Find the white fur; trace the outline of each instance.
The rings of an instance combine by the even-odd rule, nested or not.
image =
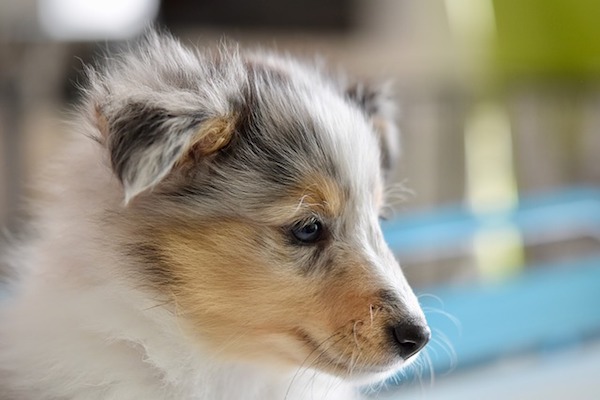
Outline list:
[[[98,229],[97,216],[88,211],[122,203],[122,193],[108,166],[96,163],[103,157],[97,144],[83,137],[74,140],[68,153],[77,157],[69,162],[94,171],[86,180],[80,179],[80,169],[66,168],[58,181],[69,183],[52,188],[52,195],[57,197],[44,206],[37,239],[19,252],[18,266],[25,269],[24,285],[15,284],[12,292],[0,305],[0,398],[8,400],[63,399],[77,400],[174,399],[241,399],[254,400],[286,399],[352,399],[352,387],[335,378],[309,370],[266,368],[216,360],[214,350],[206,351],[189,342],[180,330],[173,315],[160,307],[160,299],[148,298],[148,294],[130,287],[120,279],[119,260],[110,250],[110,240],[105,240],[100,236],[117,234],[108,227]]]
[[[21,246],[10,263],[19,269],[19,278],[12,286],[8,298],[0,302],[0,400],[124,400],[128,399],[237,400],[350,400],[358,396],[354,384],[311,369],[264,363],[256,365],[218,358],[219,349],[204,348],[183,333],[175,313],[162,306],[165,300],[154,292],[131,284],[132,267],[119,246],[125,235],[135,234],[135,227],[112,226],[106,219],[107,209],[117,212],[124,207],[123,200],[155,185],[170,168],[141,177],[139,187],[125,178],[120,182],[113,172],[108,155],[93,119],[94,104],[84,104],[84,116],[76,121],[75,130],[95,138],[76,136],[65,152],[65,161],[49,174],[48,198],[37,207],[39,217],[34,238]],[[358,228],[350,244],[365,253],[375,267],[373,278],[397,290],[410,313],[422,317],[417,301],[402,275],[377,226],[376,208],[371,200],[379,178],[377,142],[360,110],[334,91],[332,84],[320,75],[316,82],[310,71],[287,60],[257,55],[261,60],[292,72],[304,88],[295,91],[299,100],[324,130],[324,142],[335,151],[334,157],[342,172],[352,179],[355,203],[347,205],[358,221],[351,221]],[[240,92],[241,64],[231,64],[221,76],[229,76],[232,82],[203,81],[196,92],[175,89],[152,76],[158,71],[169,71],[172,62],[184,67],[189,74],[210,75],[199,62],[200,56],[183,50],[172,41],[167,49],[173,54],[161,54],[159,45],[153,56],[165,64],[154,69],[145,65],[147,59],[131,56],[105,77],[92,76],[90,96],[108,116],[130,98],[140,99],[156,105],[185,110],[201,108],[210,116],[230,113],[227,94]],[[270,118],[285,119],[286,106],[274,106]],[[283,93],[269,101],[285,102],[287,93]],[[133,166],[148,172],[142,161]]]

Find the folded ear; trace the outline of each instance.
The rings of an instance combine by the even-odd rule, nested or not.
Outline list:
[[[123,184],[126,203],[142,192],[155,186],[169,174],[177,164],[183,162],[188,156],[203,157],[212,154],[226,146],[232,139],[235,129],[235,117],[231,115],[223,116],[208,116],[201,113],[176,113],[160,107],[140,102],[131,102],[107,113],[99,105],[96,109],[97,125],[108,148],[113,171]]]
[[[372,123],[380,144],[381,156],[381,164],[385,174],[388,175],[393,168],[400,153],[400,141],[399,134],[395,120],[395,105],[386,86],[371,86],[360,84],[355,84],[350,86],[346,90],[346,94],[349,99],[357,104],[365,113]]]

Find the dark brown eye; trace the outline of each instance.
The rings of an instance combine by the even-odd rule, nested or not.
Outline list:
[[[322,237],[323,233],[323,225],[319,220],[315,219],[311,219],[311,220],[299,223],[298,223],[291,228],[291,232],[295,239],[303,244],[311,244],[317,242]]]

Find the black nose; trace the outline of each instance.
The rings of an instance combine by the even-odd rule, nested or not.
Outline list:
[[[393,338],[400,355],[405,361],[420,351],[428,342],[431,336],[431,332],[428,326],[422,323],[410,321],[405,321],[392,327]]]

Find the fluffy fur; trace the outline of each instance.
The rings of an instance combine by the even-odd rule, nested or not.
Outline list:
[[[201,53],[185,48],[168,36],[150,33],[143,42],[120,55],[111,57],[102,68],[89,70],[90,84],[73,126],[74,138],[49,178],[34,237],[19,246],[11,260],[20,273],[0,307],[0,399],[199,399],[280,399],[353,399],[356,385],[387,377],[424,345],[430,334],[416,299],[382,236],[377,217],[383,202],[383,176],[396,151],[396,135],[389,100],[378,91],[337,80],[317,68],[264,52],[246,53],[227,47],[216,53]],[[315,238],[303,242],[299,233],[319,228]]]

